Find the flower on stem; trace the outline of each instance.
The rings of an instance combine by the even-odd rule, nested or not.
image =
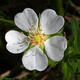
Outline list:
[[[17,14],[16,15],[14,19],[14,21],[18,28],[19,28],[24,31],[29,33],[28,37],[27,35],[25,35],[22,31],[21,33],[17,31],[13,30],[8,31],[5,36],[5,38],[7,42],[7,43],[6,47],[9,52],[16,54],[23,52],[26,51],[22,58],[22,62],[25,68],[29,70],[35,70],[42,71],[46,69],[48,65],[48,59],[47,57],[39,46],[43,44],[44,44],[44,47],[47,54],[49,58],[53,60],[54,61],[58,61],[62,60],[63,56],[64,56],[64,52],[67,47],[67,41],[65,37],[58,35],[51,37],[48,39],[44,36],[57,33],[63,26],[64,24],[64,18],[62,16],[58,16],[55,11],[51,9],[47,9],[43,11],[40,17],[40,21],[38,19],[37,15],[34,11],[33,9],[27,8],[22,12]],[[35,46],[31,48],[27,51],[24,50],[26,50],[31,42],[32,46],[33,45]],[[40,24],[38,23],[40,22]],[[38,29],[39,27],[39,31]]]

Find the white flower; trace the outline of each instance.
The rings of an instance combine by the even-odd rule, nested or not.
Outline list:
[[[63,27],[64,23],[64,18],[62,16],[58,16],[54,10],[50,9],[48,9],[42,12],[40,19],[40,24],[38,24],[38,19],[37,14],[34,12],[35,11],[29,8],[25,8],[23,12],[17,14],[14,19],[15,23],[17,26],[17,27],[26,32],[29,32],[29,35],[27,36],[19,32],[14,30],[10,30],[10,31],[6,33],[5,38],[7,42],[7,43],[6,47],[8,51],[15,54],[20,53],[27,49],[29,45],[29,43],[33,43],[31,44],[36,46],[32,48],[31,48],[27,51],[25,53],[22,58],[22,62],[25,68],[27,68],[29,70],[33,70],[35,69],[39,71],[42,71],[46,69],[48,65],[48,61],[47,57],[44,53],[39,47],[39,45],[43,44],[44,42],[46,52],[49,58],[55,61],[59,61],[62,60],[63,56],[64,56],[64,52],[67,47],[67,42],[65,37],[61,36],[55,36],[50,38],[46,40],[45,37],[46,34],[53,34],[57,32]],[[38,26],[40,29],[40,31],[37,30]]]

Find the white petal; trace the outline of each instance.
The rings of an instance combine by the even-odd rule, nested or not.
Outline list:
[[[9,52],[14,53],[21,53],[22,52],[28,47],[29,43],[28,41],[28,43],[23,41],[28,39],[27,38],[24,34],[19,33],[18,31],[12,30],[10,31],[8,31],[5,36],[5,41],[6,39],[7,43],[6,47]]]
[[[59,61],[62,60],[63,56],[64,56],[64,52],[67,47],[67,40],[62,36],[55,36],[49,39],[45,42],[45,47],[48,57],[51,57],[49,58],[55,61]]]
[[[29,70],[35,70],[35,69],[39,71],[42,71],[46,69],[48,65],[48,61],[47,57],[40,48],[36,47],[32,48],[27,52],[26,53],[23,57],[22,60],[24,67]]]
[[[42,26],[41,27],[42,30],[47,34],[52,34],[57,32],[63,27],[64,23],[64,18],[62,16],[58,16],[55,11],[51,9],[48,9],[44,11],[43,12],[41,15],[40,22]]]
[[[18,44],[12,43],[14,44],[8,43],[6,46],[7,50],[12,53],[17,54],[23,52],[26,48],[27,50],[28,44],[29,43],[22,43]]]
[[[20,32],[13,30],[11,30],[7,32],[5,36],[5,40],[10,43],[21,43],[23,41],[25,41],[23,40],[27,37],[25,35],[20,33]]]
[[[38,19],[37,15],[34,11],[33,9],[27,8],[25,9],[24,10],[24,11],[15,15],[14,20],[14,21],[17,26],[18,27],[23,30],[27,32],[29,32],[29,28],[31,28],[33,24],[34,25],[36,29],[38,24]]]

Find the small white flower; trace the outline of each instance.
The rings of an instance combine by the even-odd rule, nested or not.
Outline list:
[[[10,30],[10,31],[6,33],[5,38],[7,42],[7,43],[6,47],[8,51],[15,54],[20,53],[27,49],[29,45],[29,43],[33,43],[31,44],[36,46],[32,48],[31,47],[28,51],[27,50],[23,56],[22,61],[24,66],[29,70],[33,70],[35,69],[39,71],[42,71],[46,69],[48,65],[48,61],[47,57],[44,53],[39,47],[39,45],[43,44],[44,42],[45,48],[45,49],[49,58],[55,61],[59,61],[62,60],[63,56],[64,56],[64,52],[67,47],[67,41],[65,37],[61,36],[55,36],[50,38],[46,40],[45,37],[46,34],[53,34],[57,32],[63,27],[64,23],[64,18],[62,16],[58,16],[54,10],[50,9],[48,9],[42,12],[40,19],[40,24],[38,24],[38,19],[37,14],[34,12],[35,11],[29,8],[25,8],[23,12],[17,14],[14,19],[15,23],[19,29],[20,28],[22,30],[26,31],[24,32],[29,32],[29,35],[27,36],[19,32],[14,30]],[[40,31],[37,31],[37,28],[40,27]]]

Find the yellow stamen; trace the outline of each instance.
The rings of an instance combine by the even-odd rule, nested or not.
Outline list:
[[[36,33],[29,34],[28,38],[30,39],[32,44],[35,45],[39,45],[43,44],[46,39],[45,38],[43,32],[42,34],[40,30],[39,32],[34,32]]]
[[[43,25],[39,24],[39,27]]]
[[[32,28],[29,28],[30,31],[32,31]]]
[[[29,36],[28,37],[31,41],[31,37]]]
[[[26,40],[24,40],[24,42],[29,42]]]
[[[21,34],[24,34],[22,31]]]
[[[35,31],[36,29],[36,28],[33,24],[32,27]]]

